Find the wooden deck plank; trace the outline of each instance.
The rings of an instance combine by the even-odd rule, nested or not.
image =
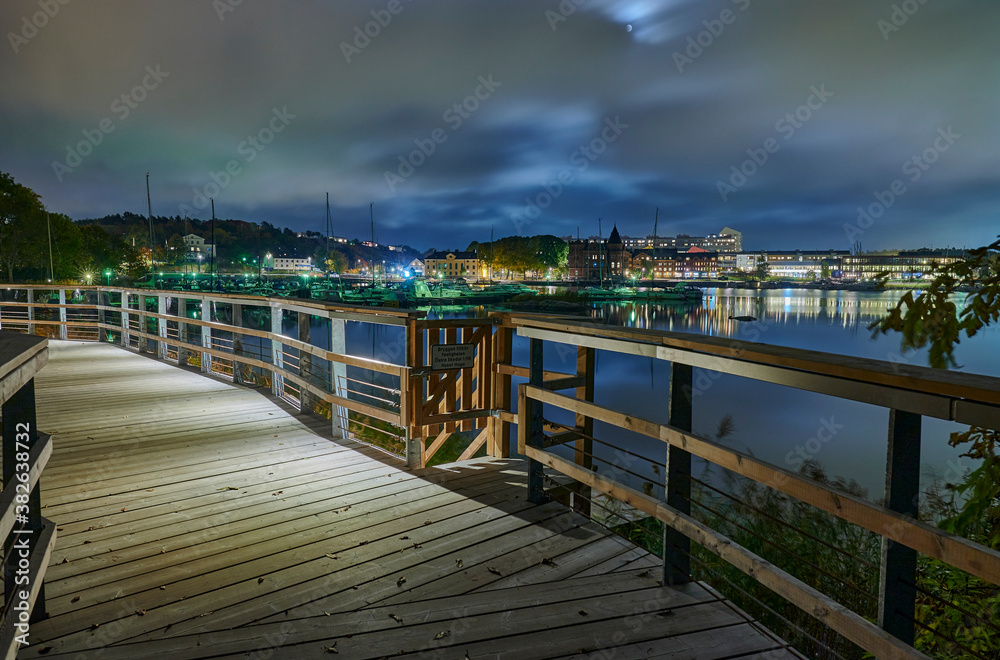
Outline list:
[[[249,389],[102,344],[52,341],[50,365],[38,375],[39,427],[54,434],[55,454],[41,481],[46,513],[62,528],[47,579],[49,619],[32,625],[33,645],[21,651],[23,657],[167,658],[242,657],[260,650],[278,657],[323,655],[334,640],[342,657],[376,657],[401,651],[418,655],[438,647],[472,655],[527,658],[569,656],[583,648],[680,653],[710,632],[744,654],[773,648],[745,631],[747,621],[711,591],[694,584],[672,589],[657,586],[656,560],[556,502],[538,506],[525,502],[525,471],[521,461],[484,459],[412,472],[381,451],[350,440],[329,440],[327,420],[293,415],[289,406]],[[628,629],[640,606],[653,603],[676,612],[647,621],[639,632]]]

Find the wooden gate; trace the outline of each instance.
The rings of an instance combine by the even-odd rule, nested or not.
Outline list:
[[[414,320],[409,331],[408,361],[411,366],[407,415],[409,423],[408,463],[412,466],[425,466],[471,458],[477,455],[509,456],[509,442],[501,443],[503,436],[509,438],[509,425],[505,433],[499,433],[495,410],[504,408],[496,399],[496,388],[506,384],[509,391],[509,378],[499,378],[494,367],[498,339],[510,333],[494,332],[495,320],[491,318],[480,319]],[[505,349],[500,345],[501,358]]]

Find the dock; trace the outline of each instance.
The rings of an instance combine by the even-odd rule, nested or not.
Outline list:
[[[448,658],[788,658],[800,656],[705,584],[661,587],[661,560],[557,502],[529,503],[526,460],[486,457],[430,468],[408,469],[403,459],[350,439],[330,439],[330,420],[303,414],[266,390],[240,385],[102,343],[49,340],[49,363],[35,378],[39,428],[52,435],[54,448],[40,484],[43,515],[57,525],[57,540],[45,578],[47,619],[31,624],[32,645],[18,653],[22,658],[370,658],[393,657]]]

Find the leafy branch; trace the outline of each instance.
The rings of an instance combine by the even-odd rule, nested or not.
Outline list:
[[[932,277],[929,287],[917,295],[912,291],[907,292],[888,313],[886,317],[872,323],[869,327],[875,335],[896,331],[902,334],[903,349],[919,349],[930,344],[929,363],[932,368],[945,368],[957,366],[954,356],[954,347],[960,343],[961,335],[972,337],[982,328],[1000,319],[1000,239],[989,245],[971,250],[966,258],[950,264],[935,263],[929,273]],[[955,291],[967,287],[974,289],[966,296],[961,311],[952,298]],[[888,274],[883,272],[880,277],[885,278]]]

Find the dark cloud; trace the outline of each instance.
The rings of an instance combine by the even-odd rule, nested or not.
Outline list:
[[[845,248],[851,237],[844,227],[898,179],[907,189],[859,238],[866,247],[979,244],[996,234],[1000,133],[997,128],[1000,8],[988,3],[848,0],[832,3],[785,0],[587,0],[569,14],[574,3],[401,0],[398,14],[386,14],[390,2],[244,1],[219,17],[217,4],[203,0],[113,0],[69,3],[32,33],[39,0],[7,0],[0,8],[8,44],[0,58],[1,168],[37,190],[50,208],[79,218],[144,208],[144,172],[152,173],[154,212],[173,215],[191,210],[204,216],[198,194],[213,193],[220,215],[317,230],[324,226],[324,193],[329,192],[342,233],[367,235],[368,205],[374,201],[381,239],[420,246],[459,247],[490,232],[596,233],[598,216],[634,235],[651,231],[654,207],[660,207],[660,232],[704,233],[731,225],[744,230],[748,247]],[[115,128],[59,181],[52,162],[72,162],[70,153],[105,121]],[[516,221],[544,192],[553,197],[528,225]],[[778,146],[757,168],[746,164],[770,139]],[[385,172],[399,174],[401,156],[414,170],[391,187]],[[628,126],[611,140],[602,139],[607,120]],[[290,118],[280,132],[270,133],[275,112]],[[438,131],[433,153],[411,158]],[[756,170],[737,186],[731,168]],[[939,130],[959,136],[943,151]],[[148,66],[168,73],[152,86]],[[832,94],[820,104],[814,97],[817,88]],[[722,197],[719,181],[735,188]],[[240,171],[226,180],[227,165]]]

